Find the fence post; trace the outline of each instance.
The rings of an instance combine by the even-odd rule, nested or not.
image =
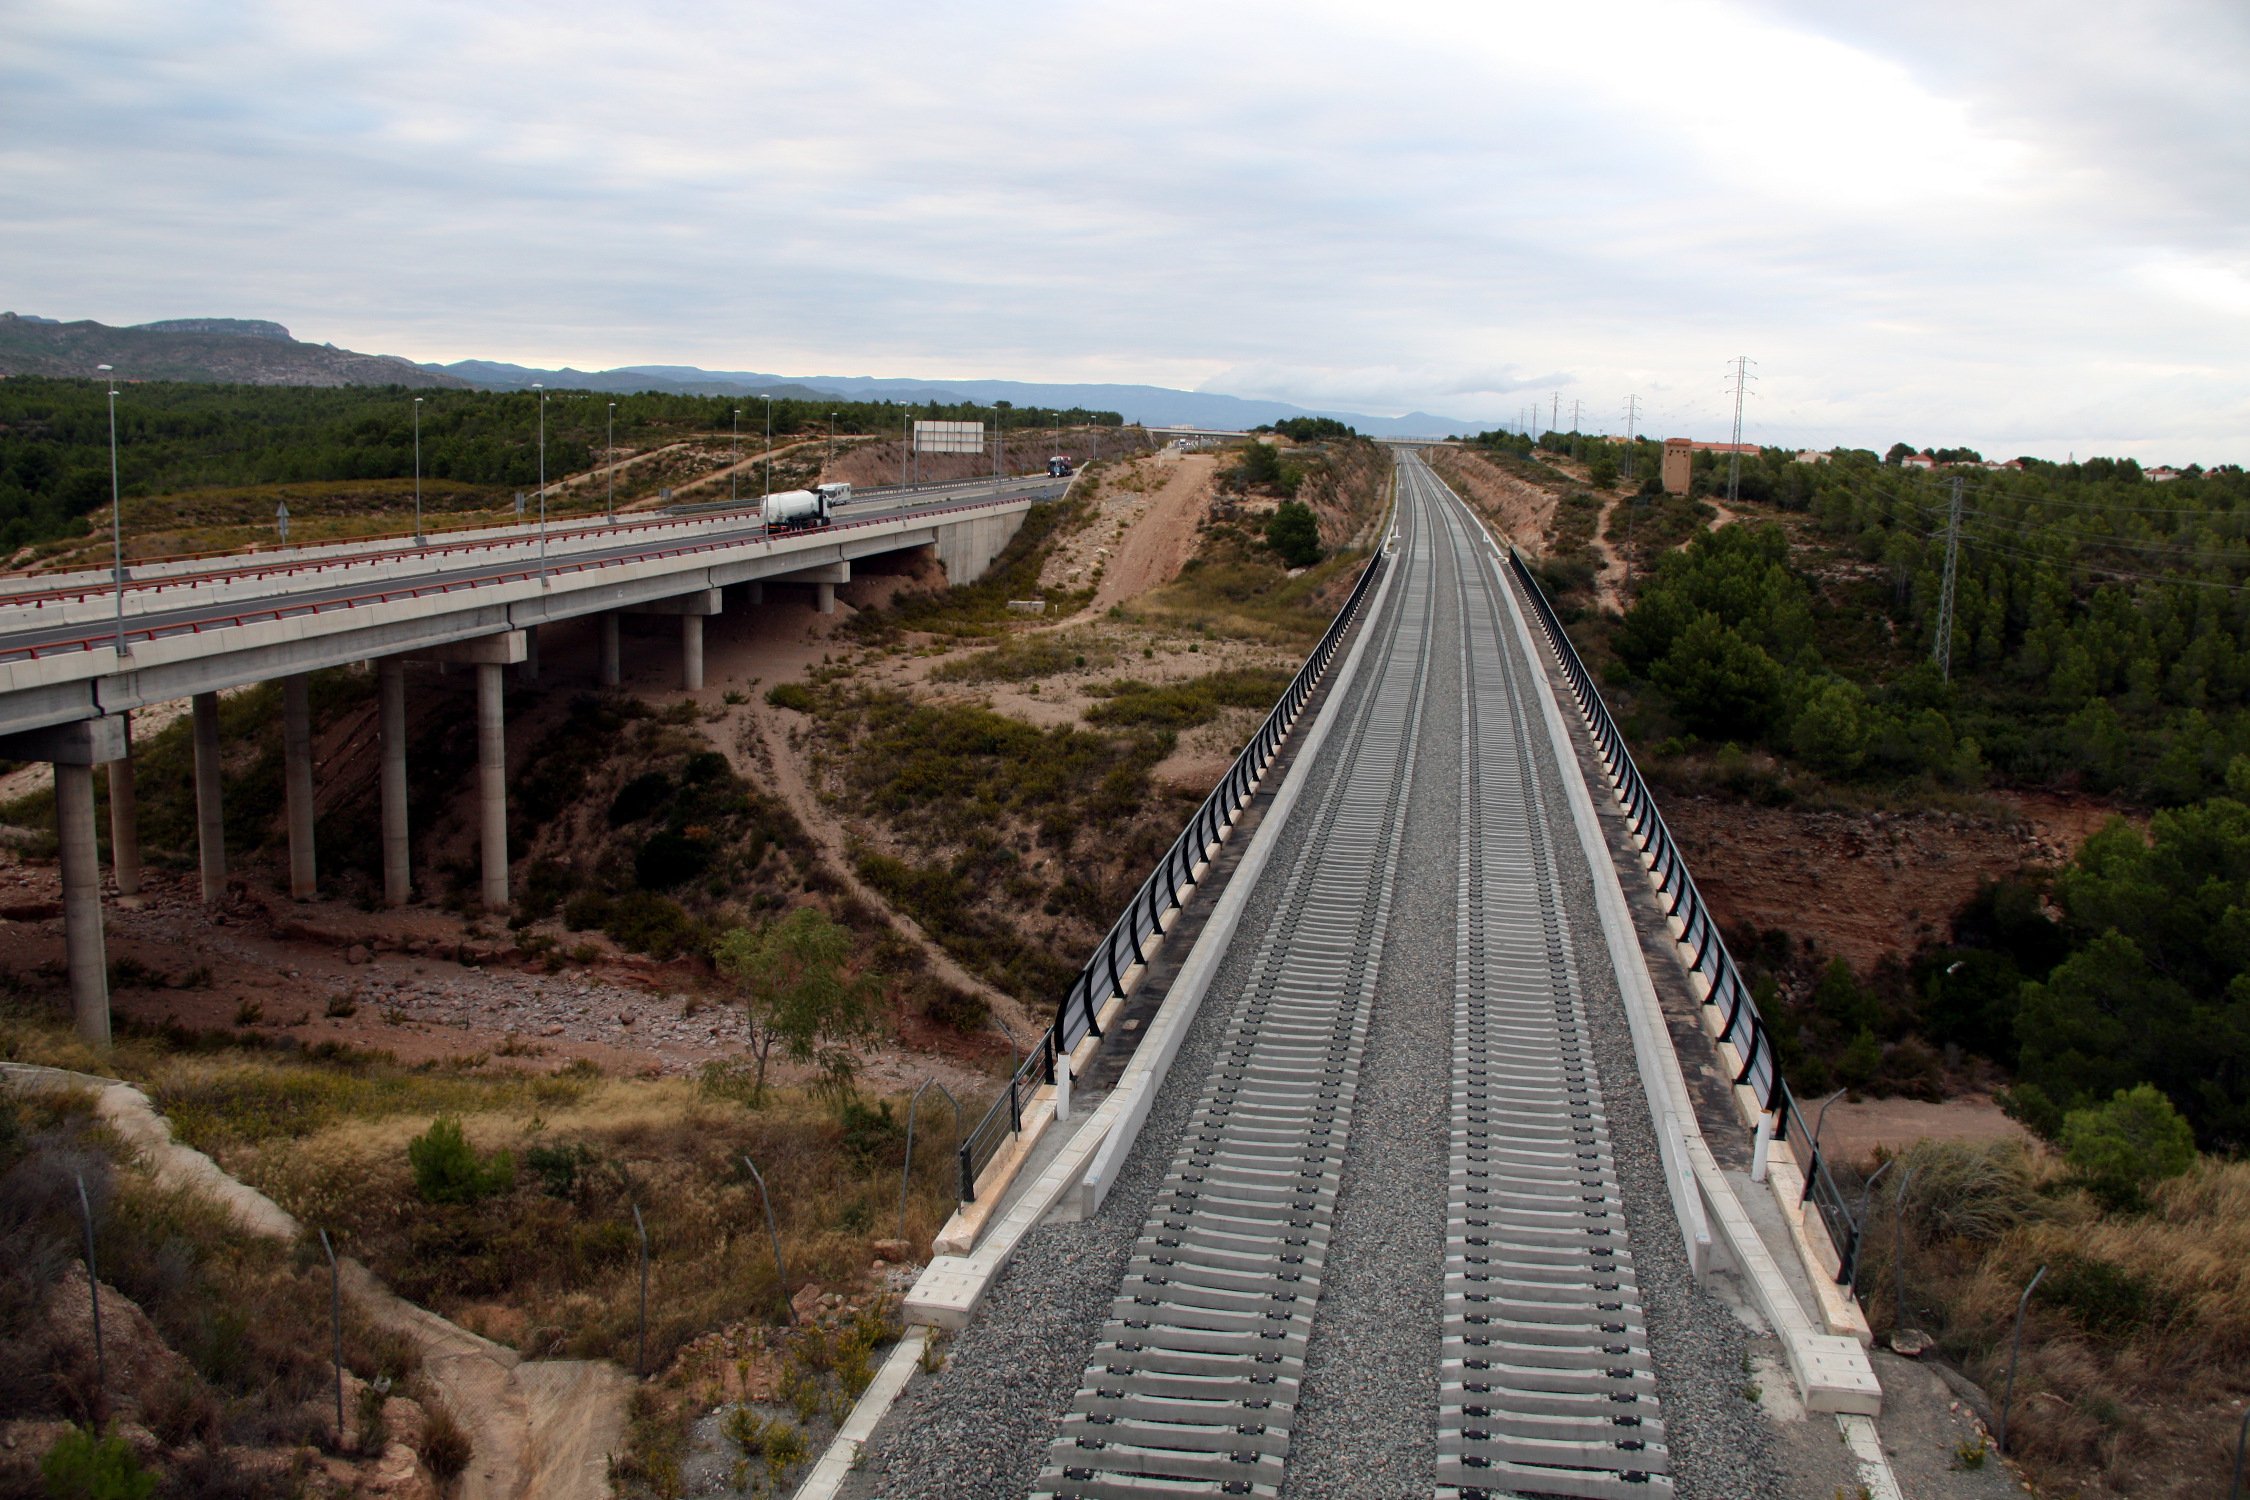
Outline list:
[[[340,1317],[340,1274],[328,1231],[323,1227],[318,1233],[331,1269],[331,1322],[336,1414],[336,1444],[340,1451],[344,1445],[345,1409]]]
[[[2244,1467],[2245,1444],[2250,1441],[2250,1412],[2246,1412],[2242,1426],[2239,1430],[2228,1500],[2238,1500]]]
[[[902,1174],[899,1207],[899,1240],[906,1240],[906,1211],[912,1164],[916,1118],[920,1099],[927,1090],[935,1087],[952,1103],[956,1121],[955,1141],[957,1150],[961,1139],[963,1117],[959,1103],[945,1086],[933,1078],[926,1078],[915,1090],[910,1100],[905,1159]]]
[[[1910,1165],[1902,1175],[1894,1199],[1894,1275],[1896,1283],[1897,1307],[1894,1332],[1906,1328],[1906,1291],[1903,1229],[1906,1209],[1906,1197],[1914,1172]]]
[[[1830,1105],[1846,1093],[1849,1089],[1838,1089],[1821,1102],[1811,1140],[1811,1161],[1805,1174],[1803,1192],[1800,1199],[1800,1204],[1811,1195],[1815,1174],[1821,1163],[1820,1142],[1826,1114]]]
[[[649,1245],[644,1220],[635,1202],[631,1206],[639,1243],[640,1276],[639,1289],[639,1329],[636,1373],[645,1380],[647,1374],[646,1348],[647,1336],[647,1314],[649,1271]]]
[[[81,1207],[85,1254],[92,1312],[92,1326],[97,1359],[98,1396],[97,1405],[106,1408],[106,1356],[98,1291],[99,1281],[90,1202],[82,1172],[76,1174],[77,1191]]]
[[[795,1324],[794,1311],[787,1286],[787,1277],[769,1193],[757,1168],[746,1153],[742,1158],[760,1191],[774,1256],[777,1273],[777,1283],[786,1323]]]
[[[2004,1453],[2007,1447],[2007,1435],[2023,1326],[2030,1296],[2048,1268],[2043,1264],[2025,1288],[2020,1298],[2014,1328],[2009,1369],[1999,1423],[1996,1445]]]

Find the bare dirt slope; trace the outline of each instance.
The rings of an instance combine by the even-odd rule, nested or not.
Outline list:
[[[1175,579],[1195,548],[1197,522],[1210,494],[1217,463],[1215,456],[1174,454],[1156,459],[1150,465],[1161,478],[1161,487],[1138,496],[1142,503],[1119,518],[1125,525],[1106,564],[1092,607],[1097,611],[1125,603]],[[1088,530],[1098,533],[1102,529],[1099,521]]]
[[[1528,551],[1545,552],[1551,541],[1558,498],[1554,493],[1495,467],[1478,454],[1467,449],[1429,449],[1432,464],[1449,483],[1494,518],[1505,538]]]
[[[1761,806],[1730,800],[1674,794],[1664,796],[1666,815],[1700,887],[1724,925],[1751,924],[1811,939],[1864,974],[1886,958],[1904,958],[1925,943],[1944,939],[1950,922],[1984,884],[2028,868],[2059,866],[2112,814],[2098,805],[2050,796],[1993,792],[1987,811],[1891,813]]]
[[[630,1383],[622,1370],[603,1361],[531,1361],[397,1297],[357,1261],[342,1262],[342,1283],[348,1295],[379,1325],[410,1338],[421,1352],[423,1372],[472,1439],[472,1457],[454,1500],[608,1500],[607,1455],[623,1450]],[[168,1125],[140,1090],[114,1080],[86,1080],[45,1070],[11,1070],[36,1082],[86,1082],[98,1087],[96,1114],[138,1153],[157,1181],[201,1192],[251,1234],[293,1240],[303,1233],[298,1223],[263,1194],[223,1172],[207,1155],[173,1141]]]

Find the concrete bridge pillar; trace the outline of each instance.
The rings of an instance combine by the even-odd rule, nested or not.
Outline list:
[[[835,587],[851,581],[851,563],[847,560],[824,564],[820,564],[777,575],[771,580],[798,583],[808,583],[814,586],[816,612],[822,614],[834,613]]]
[[[509,904],[508,855],[506,816],[506,763],[502,666],[495,662],[477,664],[477,723],[480,825],[482,860],[481,900],[488,911],[500,911]]]
[[[284,774],[291,896],[297,900],[312,900],[317,894],[314,830],[315,819],[312,739],[307,675],[300,673],[283,678],[283,724]]]
[[[619,616],[614,610],[599,615],[599,666],[598,677],[600,686],[610,688],[618,687],[621,682],[621,661]]]
[[[219,711],[218,693],[208,692],[192,696],[193,759],[202,901],[215,905],[224,895],[227,870],[224,836]]]
[[[481,898],[488,911],[498,912],[509,905],[509,864],[506,810],[506,757],[504,711],[505,667],[526,660],[525,631],[511,630],[413,653],[413,658],[474,665],[476,676],[476,709],[479,825],[481,852]],[[400,842],[404,841],[402,784]]]
[[[517,670],[518,681],[527,685],[535,684],[539,681],[540,664],[538,644],[539,629],[536,624],[523,626],[524,646],[524,657]]]
[[[138,895],[141,883],[141,866],[137,822],[137,792],[131,751],[129,715],[119,714],[124,754],[107,764],[112,844],[112,868],[118,894],[121,898]]]
[[[723,613],[723,588],[703,588],[688,594],[633,606],[632,613],[679,616],[681,620],[682,686],[687,691],[700,690],[704,684],[703,619]]]
[[[404,659],[395,656],[381,659],[377,664],[379,690],[381,839],[385,900],[393,908],[407,903],[411,896],[410,851],[407,799]]]
[[[48,760],[52,765],[55,780],[57,825],[61,867],[67,969],[76,1035],[93,1046],[107,1046],[111,1035],[106,954],[100,895],[100,879],[92,767],[97,764],[114,764],[127,753],[126,736],[121,718],[110,716],[0,738],[0,758]]]

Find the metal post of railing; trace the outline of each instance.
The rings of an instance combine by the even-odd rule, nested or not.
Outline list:
[[[777,1291],[782,1303],[785,1322],[794,1323],[794,1312],[787,1286],[787,1277],[775,1219],[768,1191],[762,1177],[751,1158],[746,1153],[742,1158],[760,1191],[777,1273]]]
[[[2228,1500],[2239,1500],[2244,1467],[2246,1444],[2250,1444],[2250,1411],[2246,1411],[2239,1430]]]
[[[920,1099],[927,1090],[935,1087],[952,1103],[956,1121],[955,1140],[957,1149],[962,1135],[962,1111],[959,1102],[942,1083],[933,1078],[924,1080],[917,1088],[910,1099],[905,1158],[902,1175],[899,1210],[899,1239],[906,1240],[906,1212],[908,1191],[911,1177],[916,1118]]]
[[[2043,1264],[2038,1269],[2020,1297],[2018,1310],[2015,1321],[2008,1375],[2003,1403],[2000,1412],[1996,1445],[2002,1452],[2006,1451],[2008,1430],[2023,1327],[2029,1299],[2033,1291],[2046,1272],[2047,1267]]]

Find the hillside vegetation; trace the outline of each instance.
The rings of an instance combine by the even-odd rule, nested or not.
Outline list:
[[[540,472],[540,393],[407,389],[403,386],[269,387],[151,379],[122,386],[116,404],[119,476],[138,553],[152,553],[149,537],[177,529],[172,509],[204,492],[249,486],[343,486],[391,517],[411,516],[417,393],[420,398],[421,472],[442,509],[489,508],[538,483]],[[28,375],[0,381],[0,550],[78,535],[111,494],[108,388],[96,380]],[[693,440],[732,457],[739,410],[740,453],[756,454],[765,435],[765,401],[648,393],[619,396],[557,389],[545,401],[545,471],[551,488],[607,457],[612,405],[619,457]],[[777,445],[809,435],[897,437],[906,418],[990,420],[992,407],[821,400],[774,400],[771,427]],[[1011,408],[1007,421],[1029,427],[1119,422],[1116,413]],[[631,471],[619,478],[624,499],[655,492],[656,477]],[[569,495],[568,510],[599,510],[607,492],[589,487]],[[290,498],[292,511],[313,496],[303,491],[267,498],[252,520],[268,522],[275,498]]]

